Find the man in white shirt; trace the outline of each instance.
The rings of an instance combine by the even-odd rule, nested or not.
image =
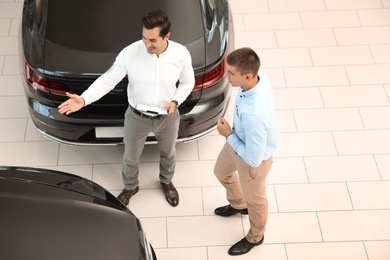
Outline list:
[[[194,73],[190,53],[183,45],[170,40],[170,22],[166,14],[162,10],[151,12],[141,20],[143,25],[142,34],[142,39],[124,48],[118,55],[113,65],[102,75],[81,95],[67,93],[69,99],[59,106],[59,112],[66,115],[79,110],[83,107],[98,100],[111,90],[127,75],[129,81],[127,90],[129,106],[125,114],[124,135],[125,149],[123,159],[122,174],[125,187],[118,197],[124,205],[128,205],[130,198],[139,191],[139,161],[147,137],[150,132],[154,133],[160,147],[160,170],[159,177],[167,202],[172,206],[177,206],[179,202],[179,195],[172,181],[175,168],[176,139],[177,139],[180,117],[177,107],[184,102],[193,89],[194,83]],[[141,106],[146,106],[167,112],[167,115],[158,115],[135,109]],[[180,83],[176,88],[176,82]]]

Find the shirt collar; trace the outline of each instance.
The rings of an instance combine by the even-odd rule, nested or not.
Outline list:
[[[258,83],[252,88],[251,89],[247,91],[243,91],[241,87],[241,93],[239,94],[243,97],[248,97],[253,95],[259,91],[260,87],[260,77],[258,74],[259,79]]]

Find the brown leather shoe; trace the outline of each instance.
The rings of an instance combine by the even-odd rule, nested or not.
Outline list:
[[[125,205],[128,206],[129,202],[131,197],[136,194],[139,190],[139,189],[138,185],[134,190],[130,190],[124,189],[122,191],[118,196],[117,198]]]
[[[167,201],[170,205],[174,207],[178,205],[179,201],[179,196],[177,191],[171,180],[171,182],[169,184],[165,184],[160,182],[165,194],[165,197]]]

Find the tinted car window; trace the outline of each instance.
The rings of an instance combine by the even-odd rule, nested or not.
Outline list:
[[[119,52],[122,48],[133,42],[141,39],[141,35],[142,25],[140,21],[148,12],[159,9],[165,11],[168,15],[171,21],[172,25],[171,29],[172,35],[171,39],[185,45],[194,41],[203,36],[203,24],[199,0],[144,0],[140,1],[118,0],[65,0],[52,0],[49,2],[48,21],[48,25],[46,39],[56,44],[60,44],[65,47],[74,49],[98,52],[115,53]]]

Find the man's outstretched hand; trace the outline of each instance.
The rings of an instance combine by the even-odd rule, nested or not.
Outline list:
[[[58,111],[60,114],[64,114],[68,115],[79,110],[83,107],[84,107],[85,103],[84,99],[80,96],[76,94],[71,94],[67,92],[66,94],[69,98],[69,99],[58,106]]]

